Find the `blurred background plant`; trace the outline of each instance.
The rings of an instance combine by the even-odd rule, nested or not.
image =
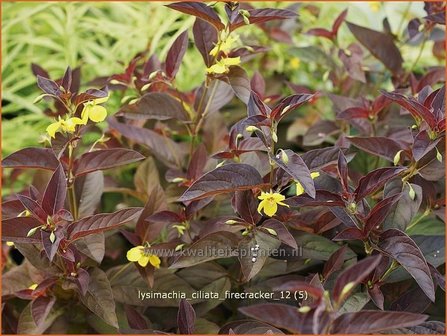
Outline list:
[[[156,53],[160,58],[164,58],[169,47],[176,37],[184,30],[191,27],[194,19],[171,10],[158,3],[129,2],[49,3],[2,3],[2,151],[3,157],[20,148],[35,145],[50,120],[42,112],[45,105],[32,103],[40,93],[30,66],[34,62],[48,71],[53,78],[60,78],[67,66],[81,67],[82,83],[86,84],[96,78],[122,72],[130,60],[139,52]],[[254,69],[262,66],[265,76],[274,76],[315,89],[330,89],[330,81],[322,80],[328,70],[327,60],[319,60],[320,54],[305,47],[319,45],[323,48],[330,45],[324,39],[300,34],[302,27],[330,27],[336,16],[348,6],[344,3],[303,4],[262,2],[251,4],[255,6],[284,7],[293,5],[297,11],[301,5],[299,23],[287,28],[297,32],[290,43],[283,43],[277,40],[269,41],[270,37],[259,28],[251,26],[244,30],[243,41],[257,41],[262,45],[270,45],[268,53],[254,59]],[[401,35],[406,29],[406,22],[413,17],[424,16],[423,2],[393,3],[349,3],[348,20],[382,31],[382,19],[387,17],[394,34]],[[177,85],[184,89],[191,89],[200,83],[205,69],[197,50],[191,45],[177,78]],[[435,63],[429,42],[423,49],[418,66]],[[340,44],[348,46],[354,39],[348,28],[343,26],[340,32]],[[404,59],[416,59],[421,48],[403,47]],[[114,103],[118,106],[119,101],[111,99],[108,111],[114,111]],[[222,4],[216,4],[219,9],[224,10]]]

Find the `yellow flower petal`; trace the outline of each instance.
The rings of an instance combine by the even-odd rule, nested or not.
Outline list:
[[[296,185],[296,196],[299,196],[303,194],[304,193],[304,189],[301,183],[299,182],[297,182]]]
[[[266,201],[264,200],[260,202],[257,209],[258,213],[262,214],[261,213],[261,211],[264,207]]]
[[[270,194],[266,192],[261,191],[261,195],[258,196],[258,199],[263,200],[264,200],[268,197],[269,197]]]
[[[142,255],[138,261],[138,264],[143,267],[146,267],[149,261],[149,256]]]
[[[127,259],[132,262],[135,262],[139,260],[143,254],[144,250],[144,247],[142,246],[138,246],[129,250],[126,255]]]
[[[285,196],[281,194],[277,193],[272,193],[274,194],[270,197],[273,197],[273,200],[278,203],[279,202],[283,201],[284,199],[285,201]]]
[[[149,261],[151,265],[152,265],[156,268],[159,268],[160,266],[161,261],[159,257],[155,255],[150,255],[149,257]]]
[[[212,67],[207,68],[207,72],[210,73],[218,74],[222,74],[228,71],[228,69],[225,65],[220,63],[217,63],[211,66]]]
[[[108,101],[109,97],[109,93],[106,97],[100,98],[93,100],[94,104],[102,104]]]
[[[55,133],[60,129],[61,125],[60,121],[58,121],[51,124],[46,128],[46,132],[53,138],[55,138]]]
[[[74,125],[81,125],[83,124],[83,120],[77,117],[73,117],[69,119]]]
[[[209,55],[214,56],[216,56],[218,52],[219,48],[219,46],[220,45],[216,44],[213,49],[209,52]]]
[[[89,117],[90,110],[93,105],[91,104],[93,103],[87,103],[83,105],[85,106],[84,107],[81,113],[81,117],[83,124],[87,124]]]
[[[320,176],[320,173],[318,172],[312,172],[311,174],[311,178],[314,179]]]
[[[224,58],[221,60],[224,65],[228,66],[239,65],[241,62],[240,57],[231,57],[227,58]]]
[[[88,118],[94,122],[102,122],[107,116],[107,110],[103,106],[95,105],[90,108],[88,116],[90,117]]]
[[[266,201],[266,204],[264,206],[264,212],[267,216],[272,217],[277,211],[277,204],[276,202],[272,202]]]

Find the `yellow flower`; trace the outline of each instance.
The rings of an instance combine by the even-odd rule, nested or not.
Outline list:
[[[183,235],[186,229],[186,226],[184,225],[173,225],[173,227],[177,230],[178,236],[179,237]]]
[[[88,119],[89,119],[94,122],[100,122],[104,120],[107,116],[107,112],[106,108],[100,105],[108,100],[109,96],[106,96],[106,97],[93,100],[86,103],[84,105],[83,112],[82,110],[81,117],[84,124],[88,123]]]
[[[370,8],[373,12],[377,12],[379,11],[381,6],[381,2],[369,2],[368,4]]]
[[[286,198],[282,194],[270,191],[271,192],[261,192],[261,195],[257,197],[262,201],[259,204],[258,209],[257,209],[260,214],[262,209],[264,212],[267,216],[272,217],[276,213],[278,208],[278,204],[280,205],[289,207],[288,205],[282,202]]]
[[[291,58],[289,63],[291,68],[294,69],[298,69],[300,67],[301,61],[298,57],[294,57],[292,58]]]
[[[239,65],[241,61],[240,62],[240,57],[230,57],[228,58],[222,58],[216,63],[207,69],[208,74],[209,73],[218,74],[223,74],[228,72],[230,66]]]
[[[139,266],[146,267],[148,263],[149,263],[156,268],[159,268],[161,262],[159,257],[155,255],[151,254],[145,252],[145,247],[143,246],[138,246],[133,248],[128,251],[126,256],[129,261],[134,262],[138,262]]]
[[[82,120],[81,119],[76,117],[68,118],[64,120],[59,117],[59,120],[51,124],[47,127],[46,132],[53,138],[55,138],[55,134],[59,131],[62,131],[66,133],[74,133],[77,125],[81,125],[84,124]]]
[[[218,52],[221,51],[225,53],[226,54],[228,54],[230,50],[231,50],[234,44],[238,39],[238,36],[229,36],[218,42],[215,46],[209,53],[212,56],[217,56]]]
[[[296,182],[296,196],[302,195],[304,193],[304,189],[301,183],[300,182]],[[320,173],[318,172],[312,172],[311,174],[311,178],[314,179],[320,176]]]

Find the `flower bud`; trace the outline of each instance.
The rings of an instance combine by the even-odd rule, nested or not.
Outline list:
[[[289,161],[289,158],[287,154],[284,150],[281,149],[281,159],[286,165]]]
[[[399,150],[394,157],[393,162],[396,167],[399,164],[401,157],[402,150]]]
[[[55,233],[54,235],[54,231],[51,231],[49,238],[50,242],[53,243],[55,242],[56,238]]]
[[[412,199],[410,200],[415,200],[416,195],[415,191],[410,183],[409,185],[408,183],[409,187],[409,193],[408,191],[409,197]]]
[[[35,227],[31,229],[30,229],[27,234],[27,237],[29,237],[35,234],[37,230],[39,227]]]
[[[436,153],[437,151],[436,157],[439,162],[442,162],[442,155],[438,150],[436,147]]]
[[[277,232],[273,229],[265,227],[263,228],[272,235],[275,236],[277,236]]]
[[[251,133],[256,131],[260,131],[260,129],[258,127],[254,126],[247,126],[246,129],[247,132],[251,132]]]

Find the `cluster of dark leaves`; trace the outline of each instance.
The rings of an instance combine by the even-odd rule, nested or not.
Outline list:
[[[108,128],[102,141],[89,148],[82,143],[83,134],[100,130],[93,123],[81,126],[72,134],[58,133],[49,146],[23,149],[3,159],[3,167],[14,169],[16,174],[35,169],[33,184],[2,202],[2,240],[15,243],[14,248],[3,246],[2,331],[12,333],[65,333],[96,332],[159,333],[163,332],[256,334],[263,333],[444,333],[444,230],[445,68],[433,67],[419,71],[404,69],[399,45],[434,40],[433,55],[440,57],[439,33],[445,24],[443,3],[426,3],[427,16],[409,21],[407,41],[397,41],[385,19],[383,33],[345,21],[348,11],[342,11],[330,29],[316,28],[302,33],[330,41],[329,51],[319,45],[306,52],[339,58],[326,63],[335,92],[315,92],[301,83],[287,83],[293,95],[269,94],[267,82],[258,71],[250,79],[243,65],[269,50],[266,46],[251,45],[235,48],[224,57],[241,57],[242,66],[232,66],[226,74],[208,74],[201,86],[187,93],[176,89],[175,78],[189,45],[188,31],[180,34],[162,61],[144,51],[132,60],[123,73],[109,76],[103,88],[80,92],[79,69],[68,70],[62,79],[51,80],[47,72],[36,65],[33,70],[46,99],[54,99],[53,108],[46,111],[49,116],[80,115],[83,103],[106,96],[109,90],[124,96],[122,108],[107,119]],[[225,21],[209,5],[198,2],[178,2],[167,7],[196,17],[192,33],[194,43],[208,68],[217,59],[209,54],[223,34],[241,30],[247,25],[258,25],[272,40],[293,44],[289,25],[297,21],[296,10],[307,10],[318,16],[318,8],[310,4],[283,9],[255,8],[248,4],[225,3]],[[254,292],[258,290],[280,294],[282,301],[215,300],[200,296],[188,301],[178,297],[142,300],[139,293],[181,292],[190,298],[195,292]],[[302,126],[305,119],[294,112],[299,106],[313,116],[318,108],[327,108],[329,101],[336,120],[317,120],[292,142],[283,139],[283,125]],[[272,218],[259,214],[257,196],[272,189],[286,195],[285,203]],[[161,258],[161,268],[140,266],[125,259],[127,249],[149,243],[146,251]],[[208,248],[234,249],[249,252],[257,245],[264,253],[275,249],[289,253],[274,257],[261,252],[254,262],[250,253],[237,255],[199,254]],[[135,185],[120,185],[119,174],[104,175],[102,171],[131,164]],[[113,213],[101,213],[103,199],[110,194],[124,195]],[[346,25],[357,41],[343,49],[337,41],[338,30]],[[10,254],[19,252],[24,261],[11,267]],[[290,191],[298,181],[305,191],[297,197]],[[365,50],[374,57],[374,69],[366,66]],[[394,90],[381,90],[381,82],[391,80]],[[293,294],[307,292],[306,298],[296,301]],[[163,254],[168,250],[185,253]],[[313,180],[310,172],[321,174]]]

